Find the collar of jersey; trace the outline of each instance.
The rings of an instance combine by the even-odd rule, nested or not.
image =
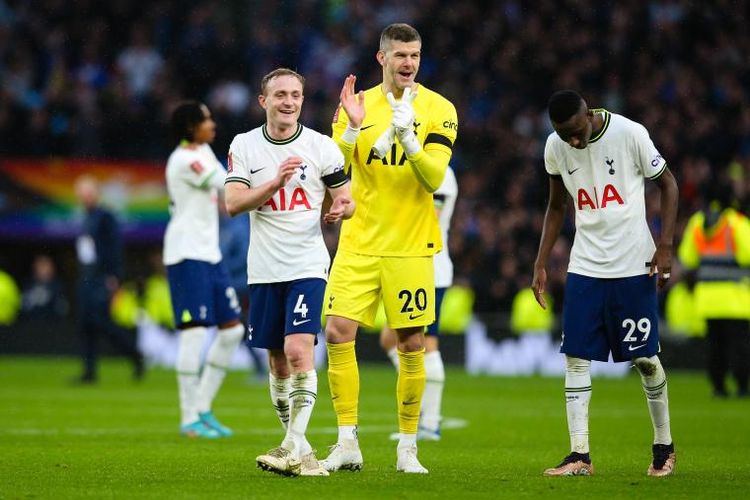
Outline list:
[[[599,113],[603,114],[603,125],[600,131],[594,136],[589,140],[589,144],[594,143],[602,137],[606,131],[610,123],[611,118],[611,114],[606,109],[600,108],[595,109],[591,109],[593,113]]]
[[[299,137],[302,131],[303,127],[299,122],[297,125],[297,129],[293,135],[287,139],[279,140],[274,139],[268,134],[267,129],[267,124],[263,124],[262,129],[262,133],[264,138],[269,142],[276,145],[281,145],[288,144],[292,142]]]

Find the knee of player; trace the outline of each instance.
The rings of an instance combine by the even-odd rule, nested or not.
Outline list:
[[[283,350],[278,350],[274,349],[269,351],[269,365],[270,371],[276,378],[286,378],[290,376],[290,370],[286,355]]]
[[[286,341],[284,349],[284,353],[287,361],[293,367],[298,367],[306,362],[307,360],[312,358],[312,348],[301,342],[290,342]]]
[[[421,330],[416,330],[412,329],[406,330],[397,330],[398,338],[398,349],[403,352],[414,352],[424,349],[424,336]]]
[[[566,356],[566,371],[569,373],[576,373],[583,374],[589,372],[591,363],[591,361],[586,359],[569,356]]]
[[[355,340],[358,326],[357,322],[344,318],[333,316],[328,316],[325,329],[325,334],[327,342],[336,344],[350,342]]]
[[[649,358],[643,357],[636,358],[633,360],[633,364],[640,373],[645,376],[651,376],[655,374],[660,364],[659,360],[657,356],[654,356]]]
[[[241,341],[245,333],[245,328],[241,323],[237,322],[228,327],[221,328],[217,336],[218,340],[229,347],[236,347]]]

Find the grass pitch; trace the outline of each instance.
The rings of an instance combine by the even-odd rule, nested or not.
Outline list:
[[[280,443],[283,434],[271,406],[266,385],[249,383],[246,372],[230,372],[213,408],[218,417],[237,432],[233,438],[215,441],[190,440],[179,436],[176,382],[172,371],[151,370],[142,384],[131,383],[125,362],[104,361],[98,386],[71,387],[66,380],[77,373],[78,363],[71,359],[0,357],[0,498],[317,498],[660,498],[745,498],[750,484],[750,400],[714,400],[702,374],[668,373],[672,426],[678,457],[676,475],[666,478],[648,478],[645,473],[650,460],[651,428],[644,396],[637,375],[623,380],[595,379],[591,409],[591,443],[595,475],[587,478],[544,478],[541,470],[558,463],[569,449],[561,379],[470,377],[458,369],[448,369],[443,411],[450,425],[440,442],[420,443],[420,458],[431,474],[423,477],[395,473],[395,445],[387,436],[396,429],[395,372],[387,365],[361,366],[360,439],[366,465],[361,473],[341,472],[326,478],[285,478],[257,470],[253,457]],[[308,437],[322,459],[336,439],[335,421],[325,374],[321,372],[318,399]]]

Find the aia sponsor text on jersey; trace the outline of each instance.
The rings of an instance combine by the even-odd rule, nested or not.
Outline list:
[[[577,194],[577,210],[582,210],[587,207],[592,210],[603,209],[612,204],[625,205],[622,197],[613,184],[606,184],[601,192],[595,186],[590,192],[583,188],[579,188]]]
[[[258,210],[269,211],[283,211],[308,210],[312,209],[304,189],[296,186],[290,195],[285,188],[281,189],[262,205]]]

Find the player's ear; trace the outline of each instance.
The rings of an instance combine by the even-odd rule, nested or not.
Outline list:
[[[266,99],[265,95],[261,94],[258,97],[258,101],[260,105],[263,109],[266,109]]]
[[[385,55],[384,51],[380,50],[376,53],[376,58],[380,65],[383,66],[385,61]]]

